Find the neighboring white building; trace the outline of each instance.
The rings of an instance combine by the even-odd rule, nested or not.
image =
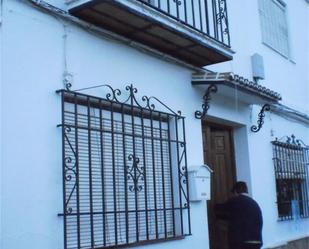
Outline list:
[[[264,248],[272,248],[292,242],[306,247],[309,236],[309,89],[309,3],[304,0],[192,0],[105,0],[1,0],[0,4],[1,82],[1,249],[31,248],[36,249],[111,248],[131,246],[153,249],[226,248],[227,224],[214,218],[213,205],[226,200],[235,181],[242,180],[248,183],[250,195],[259,203],[263,213],[264,225],[263,230]],[[207,192],[208,168],[195,167],[207,164],[211,170],[211,201]],[[187,178],[187,168],[191,175],[198,174],[197,178]],[[194,190],[201,194],[189,201]]]

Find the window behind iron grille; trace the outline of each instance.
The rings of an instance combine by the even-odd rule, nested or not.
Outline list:
[[[118,102],[67,91],[61,91],[63,104],[62,117],[63,140],[64,218],[65,248],[102,248],[115,247],[128,244],[136,244],[178,238],[190,234],[189,208],[187,191],[186,154],[184,135],[184,118],[178,115],[160,112],[134,105],[132,98],[130,105]]]
[[[280,220],[287,220],[299,217],[300,218],[309,217],[309,202],[308,198],[309,180],[308,174],[309,160],[308,147],[303,147],[300,143],[296,143],[294,138],[293,137],[286,142],[281,142],[277,140],[272,142],[273,146],[274,164],[276,183],[277,201],[278,215]],[[294,141],[293,144],[289,141]]]

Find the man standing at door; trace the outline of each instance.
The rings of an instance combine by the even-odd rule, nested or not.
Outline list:
[[[227,220],[229,224],[229,245],[230,249],[260,249],[262,245],[262,227],[263,223],[261,210],[258,204],[248,195],[248,191],[246,183],[239,181],[234,186],[232,190],[234,196],[226,202],[222,204],[217,204],[215,208],[216,210],[216,217]]]

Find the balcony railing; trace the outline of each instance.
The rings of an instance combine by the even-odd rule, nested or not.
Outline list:
[[[227,11],[226,0],[136,0],[146,4],[165,14],[172,18],[177,20],[182,23],[198,31],[211,38],[212,38],[226,46],[230,47],[230,37],[229,32]]]
[[[233,52],[230,48],[230,39],[228,25],[228,18],[226,4],[226,0],[72,0],[69,4],[69,12],[73,15],[97,26],[113,32],[147,47],[186,63],[200,67],[231,60]]]

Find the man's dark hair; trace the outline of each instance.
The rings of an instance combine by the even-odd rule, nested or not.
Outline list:
[[[232,189],[232,192],[235,193],[239,194],[244,193],[248,193],[247,183],[246,185],[246,183],[242,181],[239,181],[235,183]]]

